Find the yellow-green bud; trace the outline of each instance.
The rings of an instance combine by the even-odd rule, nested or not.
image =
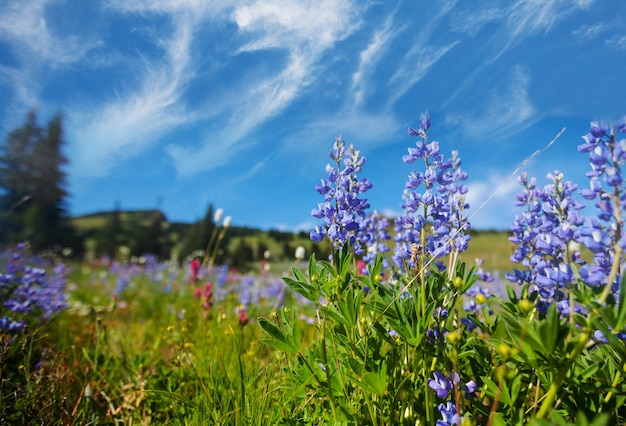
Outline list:
[[[486,302],[486,298],[484,294],[480,293],[478,293],[475,297],[476,302],[479,304],[483,304]]]
[[[464,282],[462,278],[458,276],[457,276],[453,279],[452,283],[454,287],[454,288],[459,289],[463,286]]]
[[[522,312],[527,313],[531,311],[533,307],[533,303],[531,302],[527,299],[520,299],[518,302],[518,306]]]
[[[511,353],[511,349],[508,345],[504,343],[497,344],[496,351],[505,359],[509,357]]]
[[[460,337],[459,332],[455,330],[446,335],[446,338],[447,342],[453,345],[457,342],[459,341]]]

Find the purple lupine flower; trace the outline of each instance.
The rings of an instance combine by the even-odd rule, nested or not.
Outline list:
[[[449,392],[453,389],[454,385],[452,381],[446,376],[442,372],[435,371],[433,374],[434,379],[428,379],[428,386],[433,390],[434,390],[439,398],[443,399],[447,398]],[[454,380],[457,384],[459,380],[458,374],[454,373]]]
[[[381,215],[376,211],[374,211],[366,217],[363,223],[364,232],[363,233],[363,241],[366,247],[366,253],[363,257],[363,261],[370,264],[373,262],[378,254],[384,254],[390,250],[387,243],[391,238],[387,230],[390,221],[385,217]],[[383,257],[383,268],[389,267],[389,263],[387,259]]]
[[[41,259],[33,258],[27,259],[25,255],[26,245],[18,245],[14,252],[0,254],[0,264],[6,272],[0,274],[0,295],[3,300],[0,310],[0,328],[12,331],[21,329],[29,324],[50,319],[55,314],[67,307],[65,292],[66,274],[65,266],[61,264],[56,265],[52,268],[44,264]],[[26,263],[34,264],[38,266],[31,266]]]
[[[508,280],[519,284],[530,283],[531,291],[539,293],[538,309],[544,313],[548,305],[564,298],[564,290],[576,281],[570,264],[580,257],[580,253],[570,253],[570,247],[583,223],[583,219],[578,212],[585,206],[574,197],[577,187],[574,183],[564,180],[564,175],[558,171],[546,175],[551,182],[542,188],[537,186],[535,179],[523,174],[517,180],[524,188],[524,192],[517,195],[516,205],[526,207],[526,211],[516,216],[511,228],[512,236],[508,239],[517,246],[515,251],[511,257],[511,261],[526,267],[506,274]]]
[[[239,285],[239,292],[238,299],[239,305],[242,309],[247,311],[248,307],[253,301],[253,297],[254,277],[250,275],[246,275],[241,281]]]
[[[461,388],[464,392],[467,399],[474,397],[474,392],[475,392],[477,388],[477,383],[473,380],[468,381],[468,382],[461,386]]]
[[[403,197],[404,216],[396,218],[394,225],[396,246],[393,259],[396,266],[415,268],[411,245],[417,243],[419,252],[426,254],[426,261],[447,255],[452,251],[462,252],[466,250],[469,236],[464,234],[469,228],[466,211],[470,207],[466,202],[467,187],[459,183],[467,179],[467,174],[460,167],[461,161],[456,151],[452,152],[451,158],[447,159],[441,154],[438,142],[428,142],[428,129],[430,125],[430,117],[424,114],[420,120],[420,130],[409,128],[409,135],[421,138],[403,157],[404,163],[412,163],[419,159],[424,162],[424,171],[412,171],[408,176]],[[428,229],[428,235],[425,239],[425,246],[421,247],[422,241],[421,236],[427,222],[432,224]]]
[[[617,275],[613,283],[606,283],[612,264],[616,261],[623,265],[623,259],[614,259],[616,246],[626,248],[626,229],[623,218],[626,217],[626,189],[621,172],[622,168],[626,163],[626,139],[617,139],[620,133],[626,133],[626,127],[623,121],[618,122],[615,126],[609,126],[605,123],[595,121],[590,124],[590,132],[583,137],[584,143],[578,146],[578,151],[588,153],[591,170],[586,174],[590,181],[590,188],[581,191],[581,195],[590,200],[594,200],[597,213],[594,217],[586,218],[584,225],[580,227],[577,237],[586,247],[594,253],[594,258],[592,262],[581,266],[580,271],[581,278],[589,285],[602,285],[611,284],[616,289],[620,279],[621,271]]]
[[[325,167],[329,179],[323,179],[315,187],[317,192],[324,196],[324,201],[311,211],[313,216],[324,221],[324,226],[316,226],[310,234],[311,239],[316,242],[320,242],[325,236],[330,240],[334,248],[339,249],[346,243],[350,244],[355,254],[360,255],[364,254],[366,241],[371,237],[366,232],[366,210],[370,207],[368,201],[361,196],[373,186],[367,179],[359,179],[359,175],[366,160],[352,145],[346,148],[345,142],[341,137],[337,137],[329,156],[335,163],[334,167],[329,164]]]
[[[214,296],[216,303],[222,302],[226,296],[226,284],[228,277],[229,270],[228,265],[219,265],[214,267],[215,279],[215,285]]]
[[[437,420],[436,425],[439,426],[446,426],[457,425],[459,421],[459,415],[458,417],[456,406],[450,400],[445,404],[441,403],[438,407],[438,410],[443,419]]]

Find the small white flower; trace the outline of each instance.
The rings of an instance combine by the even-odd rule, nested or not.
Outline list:
[[[223,215],[223,209],[221,208],[219,208],[215,211],[214,216],[214,221],[215,223],[219,223],[220,222]]]
[[[295,258],[298,260],[303,260],[305,256],[305,248],[302,246],[298,246],[295,251]]]

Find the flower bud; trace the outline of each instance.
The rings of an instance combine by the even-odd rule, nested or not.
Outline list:
[[[479,304],[483,304],[486,302],[486,298],[484,294],[480,293],[478,293],[475,297],[476,302]]]
[[[452,283],[454,287],[454,288],[459,289],[463,286],[464,283],[462,278],[458,276],[457,276],[453,279]]]
[[[531,311],[533,307],[533,303],[531,302],[527,299],[520,299],[518,302],[518,306],[523,313],[527,313]]]
[[[446,337],[447,342],[453,345],[457,342],[459,341],[460,337],[459,332],[455,330],[447,334]]]
[[[496,350],[502,357],[502,358],[506,359],[510,356],[511,352],[511,347],[504,343],[501,343],[497,345]]]

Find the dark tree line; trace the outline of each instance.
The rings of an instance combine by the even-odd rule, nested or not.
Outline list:
[[[0,152],[0,209],[0,238],[6,245],[27,240],[35,251],[76,245],[76,239],[66,211],[67,186],[67,177],[64,167],[68,161],[63,152],[64,143],[61,114],[52,118],[45,127],[38,126],[36,112],[32,111],[28,114],[25,124],[8,134]]]

